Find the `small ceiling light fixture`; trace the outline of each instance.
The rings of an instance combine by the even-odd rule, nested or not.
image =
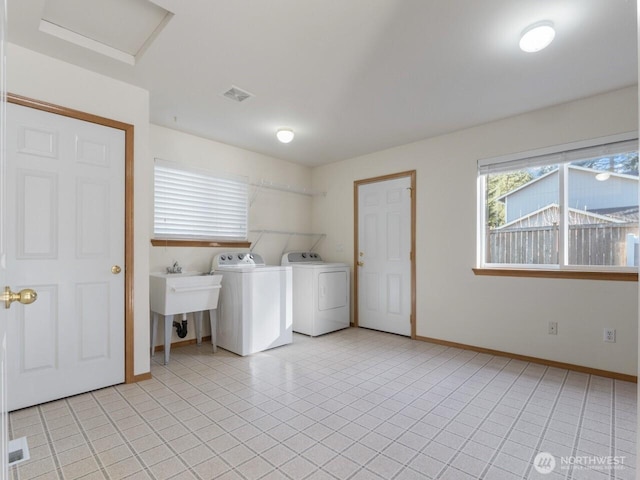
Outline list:
[[[282,143],[289,143],[293,140],[294,136],[294,133],[292,129],[286,128],[280,128],[279,130],[278,128],[276,135],[278,140]]]
[[[610,172],[606,171],[599,173],[595,175],[596,180],[601,181],[605,181],[609,179],[611,174]]]
[[[547,47],[553,40],[555,36],[555,30],[551,21],[542,21],[529,26],[523,31],[519,45],[522,51],[530,53],[537,52]]]

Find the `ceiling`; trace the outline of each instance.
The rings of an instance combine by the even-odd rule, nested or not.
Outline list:
[[[110,13],[109,6],[116,0],[8,0],[8,38],[10,42],[150,90],[150,122],[308,166],[330,163],[637,83],[636,0],[153,0],[154,14],[161,19],[157,6],[172,12],[141,50],[127,52],[135,57],[134,65],[38,30],[45,14],[61,22],[51,11],[59,4],[70,4],[57,11],[77,11],[73,22],[86,19],[87,30],[98,29],[101,43],[111,34],[114,39],[129,38],[139,22],[139,7],[148,0],[120,0],[116,3],[132,6],[129,14]],[[517,48],[520,34],[528,25],[545,19],[554,22],[557,33],[551,46],[538,53],[524,53]],[[222,95],[234,85],[254,95],[240,104]],[[297,135],[291,144],[279,144],[274,135],[279,126],[292,128]]]

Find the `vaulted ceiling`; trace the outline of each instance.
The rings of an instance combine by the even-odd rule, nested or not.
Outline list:
[[[636,0],[303,0],[8,0],[9,38],[10,42],[150,90],[151,122],[282,159],[312,166],[352,157],[637,83]],[[543,19],[554,23],[557,34],[551,46],[538,53],[523,53],[517,46],[523,29]],[[296,135],[292,143],[280,144],[274,136],[279,126],[292,128]],[[241,103],[222,95],[233,86],[253,95]]]

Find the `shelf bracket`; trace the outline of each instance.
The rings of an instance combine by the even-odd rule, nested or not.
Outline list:
[[[317,240],[315,242],[310,249],[310,251],[315,251],[316,248],[320,242],[322,240],[325,238],[326,234],[317,234],[318,236]]]
[[[257,238],[252,243],[250,248],[250,252],[254,252],[253,251],[259,243],[264,234],[286,235],[287,239],[284,247],[282,253],[283,256],[289,245],[290,241],[293,236],[298,236],[317,237],[315,242],[310,249],[312,252],[316,248],[320,241],[326,237],[326,234],[312,233],[307,233],[286,231],[268,230],[252,230],[249,232],[257,234]]]

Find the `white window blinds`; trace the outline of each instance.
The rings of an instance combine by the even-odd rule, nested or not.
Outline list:
[[[478,161],[478,175],[501,173],[529,168],[565,163],[637,151],[638,145],[637,134],[633,132],[603,139],[598,139],[547,148],[525,153]]]
[[[247,240],[248,222],[248,182],[246,178],[222,176],[208,172],[188,168],[162,160],[156,159],[154,169],[154,237],[158,239],[197,239],[231,241]]]

